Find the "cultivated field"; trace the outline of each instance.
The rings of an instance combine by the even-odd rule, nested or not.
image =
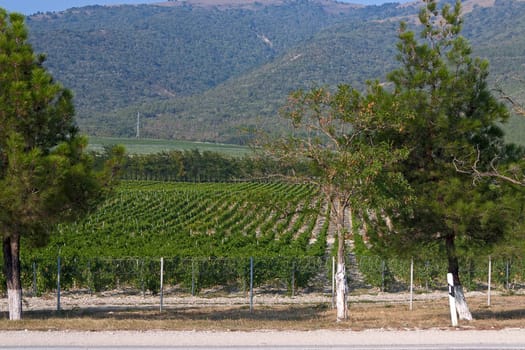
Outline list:
[[[241,156],[249,154],[251,151],[249,147],[236,145],[206,142],[178,141],[174,140],[152,139],[146,139],[107,137],[98,137],[90,136],[89,141],[88,150],[99,152],[103,151],[105,146],[118,145],[124,145],[128,154],[154,154],[162,152],[198,150],[202,152],[206,151],[215,152],[231,156]]]
[[[251,282],[255,288],[270,290],[287,295],[302,293],[325,293],[331,291],[335,238],[327,217],[328,209],[321,197],[312,186],[301,184],[244,182],[240,183],[173,183],[128,181],[121,184],[115,196],[103,203],[98,210],[78,222],[59,226],[46,247],[32,250],[29,246],[22,246],[22,287],[32,295],[45,294],[57,289],[57,271],[61,271],[60,282],[62,291],[84,290],[93,293],[124,289],[136,294],[159,293],[161,274],[161,257],[163,262],[163,280],[165,288],[171,289],[173,295],[188,294],[197,296],[203,291],[213,289],[225,294],[248,291]],[[349,242],[348,259],[349,280],[352,290],[372,287],[382,291],[409,291],[411,259],[373,257],[355,236],[355,242]],[[486,291],[490,262],[492,288],[518,292],[524,288],[525,263],[518,257],[479,256],[461,259],[463,285],[470,291]],[[413,271],[413,285],[417,292],[427,292],[446,287],[446,261],[439,256],[415,251]]]

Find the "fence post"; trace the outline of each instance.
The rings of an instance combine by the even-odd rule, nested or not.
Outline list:
[[[33,271],[33,296],[34,298],[37,294],[37,278],[36,263],[34,260],[32,265]]]
[[[141,259],[137,259],[137,268],[139,271],[140,278],[140,282],[142,297],[145,298],[145,289],[144,270],[144,261]]]
[[[413,310],[413,288],[414,270],[414,262],[413,258],[411,258],[410,271],[410,310]]]
[[[488,286],[487,301],[487,305],[490,306],[491,304],[491,284],[492,262],[491,257],[489,254],[488,271]]]
[[[250,257],[250,313],[253,312],[253,276],[254,264],[253,257]]]
[[[425,262],[425,275],[424,273],[425,279],[425,289],[428,293],[429,287],[429,281],[431,276],[430,271],[430,263],[427,259]]]
[[[384,260],[382,260],[381,263],[381,291],[384,292],[385,290],[385,271],[386,265]]]
[[[336,257],[332,256],[332,309],[336,308],[335,307],[335,258]]]
[[[61,270],[61,260],[60,256],[58,256],[57,261],[57,311],[60,311],[61,306],[60,303],[61,292],[60,288]]]
[[[193,257],[191,261],[192,265],[192,277],[191,294],[193,296],[195,296],[195,262]]]
[[[164,263],[164,259],[165,258],[161,257],[160,262],[160,312],[164,311],[163,310],[163,277]]]
[[[291,290],[291,296],[294,297],[295,295],[295,261],[293,261],[292,266],[292,273]]]
[[[87,281],[89,294],[92,295],[95,288],[94,283],[94,278],[92,274],[91,265],[91,261],[90,258],[87,262]]]
[[[510,265],[508,258],[506,261],[506,289],[509,290],[510,288],[509,281]]]

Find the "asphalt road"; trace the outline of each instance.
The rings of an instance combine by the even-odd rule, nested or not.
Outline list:
[[[178,349],[201,350],[207,349],[214,350],[300,350],[326,350],[330,349],[339,350],[347,349],[354,350],[413,350],[417,349],[426,350],[511,350],[521,350],[525,347],[508,346],[492,345],[480,347],[475,344],[456,346],[453,344],[443,344],[434,346],[413,346],[407,347],[402,345],[396,346],[355,346],[351,345],[334,347],[330,346],[312,346],[308,347],[302,346],[296,346],[292,347],[288,346],[245,346],[223,347],[206,346],[162,347],[129,347],[125,346],[117,347],[106,347],[104,346],[94,347],[28,347],[24,346],[20,347],[0,347],[0,349],[13,350],[20,350],[24,349],[31,350],[118,350],[128,349],[133,350],[157,350]]]
[[[323,330],[301,332],[297,331],[215,332],[199,332],[154,331],[136,332],[128,331],[108,332],[44,331],[40,332],[26,331],[0,331],[0,349],[28,349],[41,350],[45,349],[68,350],[90,349],[97,350],[121,350],[125,349],[142,350],[188,349],[200,350],[204,349],[221,350],[225,349],[244,350],[270,350],[324,349],[381,350],[417,349],[426,350],[442,349],[461,350],[473,349],[480,350],[510,350],[525,349],[525,329],[509,329],[497,331],[473,331],[472,330],[454,330],[392,331],[373,330],[360,332]]]

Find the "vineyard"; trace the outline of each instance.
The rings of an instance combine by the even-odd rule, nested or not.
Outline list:
[[[248,272],[249,257],[255,257],[257,270],[256,283],[263,283],[272,279],[271,274],[290,276],[291,269],[295,269],[294,284],[305,286],[321,270],[325,260],[329,222],[327,209],[315,188],[309,185],[274,182],[202,183],[181,183],[134,181],[125,181],[118,188],[115,194],[87,217],[74,223],[59,225],[51,236],[49,244],[39,250],[24,246],[22,250],[26,284],[38,284],[40,290],[50,290],[56,286],[56,260],[59,255],[63,263],[63,282],[71,286],[86,286],[93,290],[102,290],[128,284],[153,291],[158,289],[158,257],[165,257],[168,271],[172,274],[171,283],[195,286],[195,269],[200,276],[197,288],[217,284],[245,284]],[[38,271],[31,272],[31,265]]]
[[[73,257],[157,257],[177,256],[190,257],[215,256],[220,257],[277,256],[323,256],[326,243],[327,221],[317,213],[324,211],[322,199],[312,186],[281,183],[258,183],[254,182],[232,183],[198,183],[124,182],[118,189],[116,194],[85,219],[71,224],[60,225],[52,236],[50,244],[45,249],[32,251],[37,255]]]
[[[279,289],[291,294],[299,290],[325,293],[330,289],[332,273],[333,233],[329,229],[328,208],[317,190],[309,185],[278,182],[202,183],[185,183],[138,181],[125,181],[117,189],[116,193],[95,211],[83,219],[73,223],[59,225],[51,236],[49,244],[42,248],[32,248],[26,243],[22,249],[22,274],[24,289],[38,294],[56,289],[57,283],[57,270],[61,270],[61,288],[72,290],[81,289],[95,292],[125,288],[144,292],[158,292],[160,284],[160,257],[164,259],[164,280],[174,293],[197,293],[202,289],[220,286],[229,290],[246,291],[250,280],[258,287]],[[349,254],[350,288],[378,288],[385,291],[406,290],[410,279],[410,260],[372,256],[367,254],[361,238],[356,236],[356,256]],[[436,255],[419,254],[415,257],[414,282],[422,291],[443,288],[447,262]],[[521,258],[515,259],[501,257],[494,260],[493,281],[503,288],[522,288],[525,272],[525,263]],[[487,256],[462,260],[461,265],[466,267],[463,283],[471,290],[482,288],[487,279]],[[250,277],[250,264],[254,270]]]

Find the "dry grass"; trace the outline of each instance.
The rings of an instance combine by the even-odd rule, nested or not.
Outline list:
[[[450,327],[447,298],[441,298],[436,300],[416,301],[412,312],[406,303],[386,303],[358,302],[350,305],[350,316],[348,321],[335,323],[335,311],[325,304],[289,305],[257,305],[252,313],[247,306],[186,306],[168,307],[161,314],[157,308],[134,306],[78,308],[62,312],[37,310],[24,312],[24,320],[15,322],[6,321],[6,312],[0,313],[0,329],[5,330],[110,330],[240,330],[246,331],[263,329],[286,330],[341,329],[363,330],[368,329],[444,329]],[[471,329],[494,329],[523,327],[525,315],[525,296],[499,296],[492,299],[492,304],[489,308],[485,297],[469,298],[469,304],[475,320],[470,322],[460,322],[460,328]]]

